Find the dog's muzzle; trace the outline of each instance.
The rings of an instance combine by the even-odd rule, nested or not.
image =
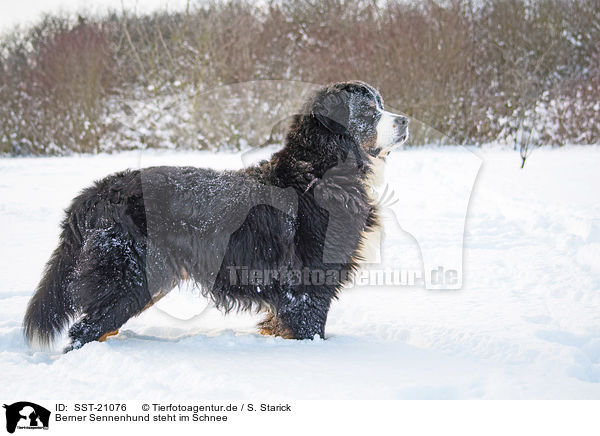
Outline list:
[[[409,122],[407,117],[399,115],[395,117],[394,122],[393,122],[397,140],[396,143],[401,143],[405,142],[408,138],[409,134],[408,127]]]

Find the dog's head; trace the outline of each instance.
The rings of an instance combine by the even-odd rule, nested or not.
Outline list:
[[[332,135],[348,136],[354,140],[365,152],[374,157],[387,155],[394,147],[406,141],[408,137],[408,121],[407,117],[384,110],[383,100],[378,91],[365,82],[349,82],[337,83],[323,88],[316,92],[305,106],[304,112],[314,119],[323,131]]]
[[[338,83],[319,89],[305,103],[300,114],[294,116],[286,137],[286,147],[276,156],[287,156],[284,162],[307,161],[319,176],[351,157],[362,174],[367,174],[375,161],[383,158],[394,148],[408,139],[408,119],[404,116],[385,111],[382,98],[378,91],[364,82],[355,81]]]

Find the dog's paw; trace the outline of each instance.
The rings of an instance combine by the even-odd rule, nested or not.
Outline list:
[[[279,319],[273,314],[269,313],[265,319],[265,320],[258,324],[260,334],[266,336],[277,336],[281,337],[285,339],[295,339],[295,336],[291,330],[283,325]]]

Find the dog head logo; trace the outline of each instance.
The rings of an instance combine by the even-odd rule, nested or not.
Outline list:
[[[22,429],[48,429],[50,414],[51,412],[43,407],[31,402],[18,402],[11,405],[2,405],[6,410],[6,428],[9,433],[14,433],[17,428]]]

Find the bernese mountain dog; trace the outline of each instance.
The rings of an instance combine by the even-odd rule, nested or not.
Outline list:
[[[184,280],[192,280],[222,310],[242,309],[263,311],[266,316],[260,326],[260,333],[298,339],[324,338],[326,321],[331,302],[357,269],[369,234],[379,226],[377,206],[373,191],[386,156],[408,138],[408,118],[385,111],[379,91],[363,82],[356,81],[332,84],[314,92],[297,115],[291,119],[283,147],[268,160],[238,171],[218,171],[203,168],[163,166],[123,171],[96,182],[78,195],[66,211],[58,246],[51,256],[37,290],[30,301],[24,319],[24,333],[29,344],[49,346],[57,334],[69,325],[70,343],[65,352],[116,333],[127,320],[139,314]]]

